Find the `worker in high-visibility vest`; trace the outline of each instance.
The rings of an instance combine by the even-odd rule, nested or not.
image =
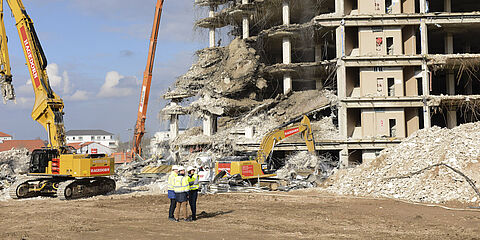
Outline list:
[[[191,217],[192,221],[196,221],[196,204],[198,196],[199,182],[199,178],[197,174],[195,172],[195,168],[190,166],[187,169],[188,178],[189,184],[189,202],[191,210],[192,215]]]
[[[174,181],[176,176],[177,178],[178,174],[178,168],[180,168],[176,165],[175,165],[173,166],[172,167],[172,171],[169,176],[168,179],[168,197],[170,200],[169,216],[168,219],[172,221],[175,221],[174,214],[177,202],[176,204],[176,202],[174,188]]]
[[[184,220],[187,221],[191,221],[191,219],[188,219],[188,215],[187,204],[189,187],[188,178],[185,173],[185,168],[181,166],[180,166],[178,170],[178,175],[174,180],[174,184],[173,186],[175,194],[177,204],[176,209],[176,217],[175,221],[179,221],[180,219],[180,215],[182,207],[184,210]]]

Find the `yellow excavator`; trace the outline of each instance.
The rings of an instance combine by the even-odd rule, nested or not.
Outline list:
[[[233,157],[221,159],[216,162],[215,169],[216,174],[219,174],[223,171],[227,172],[231,175],[239,174],[244,179],[250,179],[274,177],[276,176],[272,161],[270,161],[270,156],[276,144],[291,136],[293,136],[300,133],[306,144],[308,151],[315,154],[315,146],[313,134],[309,118],[304,115],[300,123],[295,123],[295,120],[284,124],[281,126],[270,132],[262,139],[259,150],[257,151],[255,159],[250,159],[247,157]]]
[[[103,154],[73,154],[66,145],[65,130],[63,120],[63,111],[64,105],[63,101],[51,88],[46,71],[47,61],[34,28],[33,23],[26,11],[21,0],[6,0],[16,21],[16,25],[25,56],[35,95],[34,107],[31,115],[34,120],[38,122],[46,129],[48,136],[48,147],[34,150],[31,155],[28,177],[17,181],[10,187],[10,196],[14,199],[50,195],[55,195],[61,200],[87,197],[107,193],[115,190],[115,181],[107,177],[114,174],[114,158],[107,157]],[[7,40],[3,18],[3,0],[0,0],[0,62],[1,66],[0,74],[2,81],[2,91],[4,99],[14,100],[14,92],[10,82],[12,78],[8,53]]]

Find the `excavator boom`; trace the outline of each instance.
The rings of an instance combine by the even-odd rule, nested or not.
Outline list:
[[[141,141],[145,133],[145,124],[151,84],[155,55],[158,35],[163,5],[164,0],[157,0],[156,8],[153,27],[152,29],[149,48],[146,68],[143,76],[143,80],[136,122],[134,133],[133,146],[132,153],[138,155],[142,155]]]
[[[3,7],[3,0],[0,4],[0,62],[0,85],[4,103],[9,100],[15,100],[15,95],[13,85],[11,84],[12,78],[9,57],[8,53],[7,38],[3,18],[4,18]]]
[[[47,60],[39,41],[32,21],[27,13],[21,0],[6,0],[9,6],[15,19],[17,28],[29,71],[35,96],[35,101],[33,110],[31,115],[33,119],[40,123],[46,129],[48,136],[49,147],[59,149],[62,153],[66,151],[65,149],[66,142],[64,125],[63,120],[63,110],[64,106],[63,101],[59,96],[54,93],[50,86],[49,80],[46,72]],[[6,41],[5,29],[3,19],[3,0],[0,1],[1,17],[1,25],[0,30],[1,38],[1,53],[3,68],[3,73],[0,73],[5,78],[7,93],[4,98],[12,98],[13,88],[11,93],[8,91],[11,80],[10,66]]]

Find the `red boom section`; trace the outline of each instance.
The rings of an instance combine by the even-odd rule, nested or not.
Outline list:
[[[160,22],[164,0],[157,0],[154,22],[151,35],[149,48],[146,68],[143,77],[143,81],[140,98],[138,111],[137,115],[137,119],[134,132],[133,146],[132,153],[135,154],[141,155],[142,151],[141,146],[141,141],[145,133],[145,124],[150,90],[151,84],[154,61],[158,35]]]

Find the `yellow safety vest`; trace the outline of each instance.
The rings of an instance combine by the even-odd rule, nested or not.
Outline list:
[[[197,174],[196,173],[194,174],[190,177],[190,175],[188,178],[190,190],[198,190],[199,188],[199,179]]]
[[[174,180],[174,184],[173,186],[175,193],[188,192],[189,190],[189,186],[188,177],[186,176],[182,176],[178,175],[180,176],[176,176]]]
[[[168,190],[172,190],[173,192],[174,188],[174,183],[175,177],[179,176],[176,174],[178,173],[176,173],[173,171],[172,171],[169,176],[168,179]]]

